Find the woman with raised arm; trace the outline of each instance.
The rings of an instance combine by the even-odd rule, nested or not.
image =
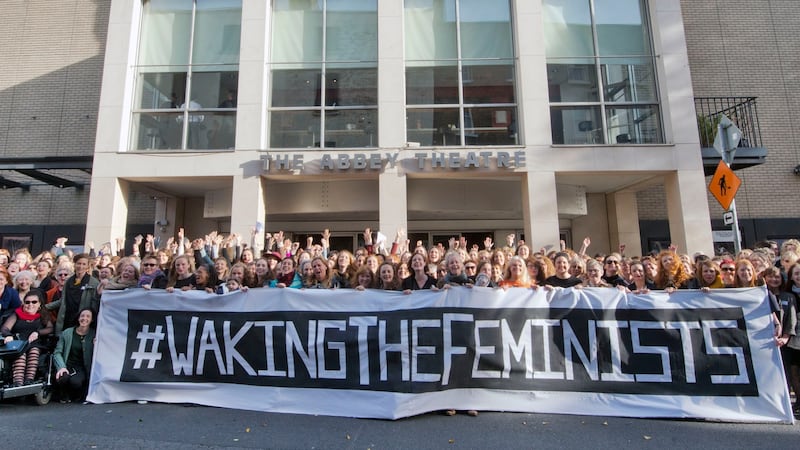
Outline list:
[[[67,280],[61,298],[47,305],[47,310],[58,310],[54,333],[60,334],[63,330],[78,325],[79,312],[85,308],[91,308],[96,311],[99,307],[99,297],[96,291],[100,282],[89,273],[89,255],[84,253],[73,256],[74,275]]]

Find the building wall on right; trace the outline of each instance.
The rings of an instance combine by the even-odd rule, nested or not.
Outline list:
[[[800,236],[800,177],[792,172],[800,162],[800,132],[797,123],[800,119],[800,34],[800,8],[795,0],[710,0],[704,1],[682,0],[681,5],[695,97],[756,96],[763,145],[769,151],[765,164],[736,171],[743,183],[736,197],[736,204],[742,229],[750,229],[743,244],[751,247],[755,240],[789,234]],[[663,189],[655,188],[638,193],[640,218],[644,220],[665,219],[660,208],[652,208],[663,199]],[[722,208],[709,194],[708,202],[715,229],[721,229]],[[771,222],[782,224],[780,230],[762,225]]]
[[[797,31],[800,27],[800,10],[796,1],[786,0],[711,0],[702,2],[683,0],[681,2],[695,96],[756,96],[763,143],[769,152],[765,164],[736,172],[743,182],[736,199],[738,214],[743,218],[800,218],[800,178],[792,171],[800,163],[800,134],[797,123],[800,119],[800,36]],[[712,218],[719,218],[723,211],[718,203],[709,196]]]

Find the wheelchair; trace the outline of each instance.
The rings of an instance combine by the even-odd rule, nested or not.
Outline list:
[[[27,397],[32,397],[37,405],[45,405],[49,403],[52,397],[54,389],[53,359],[52,355],[58,338],[54,336],[44,336],[42,344],[43,348],[40,355],[37,373],[32,381],[21,386],[13,386],[13,366],[16,359],[28,349],[28,342],[16,340],[5,344],[0,339],[0,401],[14,398]]]

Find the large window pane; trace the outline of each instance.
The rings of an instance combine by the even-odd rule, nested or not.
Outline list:
[[[273,2],[272,61],[278,63],[318,62],[322,61],[322,29],[323,19],[321,2],[310,2],[306,0],[276,0]]]
[[[515,108],[507,107],[509,108],[470,108],[464,112],[464,132],[466,145],[513,145],[518,143],[517,138],[517,127],[515,117]]]
[[[411,109],[407,111],[407,137],[409,142],[418,142],[423,146],[461,146],[461,141],[458,114],[458,109],[448,108],[450,109]]]
[[[133,139],[132,145],[135,150],[174,149],[181,149],[183,122],[178,118],[182,118],[183,114],[179,112],[161,113],[154,112],[152,113],[140,113],[134,114],[132,135]]]
[[[189,52],[191,41],[192,15],[193,0],[149,0],[144,5],[142,22],[139,65],[185,65],[189,63]]]
[[[638,144],[659,143],[663,142],[658,106],[645,106],[625,107],[621,106],[607,107],[606,111],[608,127],[608,143],[634,143]]]
[[[641,0],[595,0],[595,17],[598,40],[599,56],[650,55],[649,44],[649,39],[642,13]]]
[[[455,0],[405,0],[404,9],[404,20],[405,54],[408,65],[428,65],[435,60],[457,59],[456,23]]]
[[[460,0],[461,54],[462,59],[493,58],[512,58],[513,54],[510,7],[507,1]]]
[[[454,65],[421,67],[408,67],[406,70],[406,102],[413,105],[417,104],[421,105],[430,104],[458,104],[459,100],[458,87],[458,66]]]
[[[140,73],[137,85],[136,106],[141,109],[164,109],[177,108],[183,103],[183,99],[185,95],[187,75],[186,72],[169,72],[170,68],[163,68],[165,72],[150,72]]]
[[[374,147],[377,143],[377,110],[340,110],[333,114],[327,114],[325,122],[325,147],[336,147],[341,148],[356,147]]]
[[[328,67],[325,77],[326,79],[326,106],[344,106],[377,105],[377,68],[354,69],[339,64],[336,68]]]
[[[465,64],[462,69],[462,80],[464,87],[463,99],[465,104],[515,103],[514,86],[514,68],[510,61],[504,65],[469,65]]]
[[[192,60],[194,64],[211,64],[238,63],[239,55],[241,28],[241,0],[197,0],[197,7],[195,21],[194,40]]]
[[[272,107],[279,107],[304,106],[312,106],[319,105],[321,94],[321,68],[313,69],[284,70],[280,68],[272,71]]]
[[[600,100],[598,92],[596,70],[596,66],[590,62],[586,64],[569,64],[551,63],[547,65],[547,70],[549,94],[550,101],[554,103],[559,102],[595,102]]]
[[[236,92],[238,84],[238,72],[196,72],[192,74],[192,91],[191,100],[197,103],[203,108],[235,107],[236,99]],[[233,105],[232,107],[229,102],[229,97],[232,97]]]
[[[326,33],[326,61],[377,61],[377,0],[327,0]]]
[[[235,142],[236,116],[236,112],[210,112],[205,114],[205,119],[207,130],[207,134],[208,148],[213,149],[233,149]]]
[[[566,144],[570,145],[593,144],[604,144],[601,119],[600,106],[594,107],[572,106],[574,107],[551,107],[551,118],[552,136],[553,144]]]
[[[653,71],[652,59],[646,58],[637,59],[627,58],[623,59],[617,58],[602,58],[601,63],[601,69],[605,91],[605,97],[607,102],[657,102],[657,88]]]
[[[543,11],[546,53],[548,57],[587,56],[594,56],[594,51],[591,24],[591,17],[589,0],[543,0]]]
[[[274,148],[308,148],[320,146],[320,115],[318,110],[305,110],[303,111],[273,111],[271,115],[270,138],[270,146]]]

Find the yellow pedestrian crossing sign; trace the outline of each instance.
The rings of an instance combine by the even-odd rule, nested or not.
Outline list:
[[[708,187],[709,190],[723,208],[724,210],[728,210],[741,184],[741,179],[722,161],[720,161]]]

